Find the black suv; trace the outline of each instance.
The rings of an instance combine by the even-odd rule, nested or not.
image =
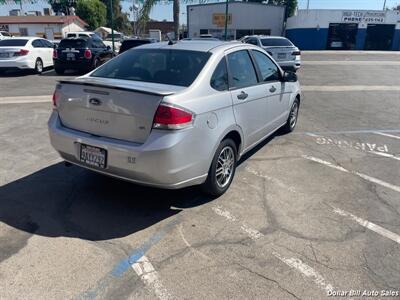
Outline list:
[[[134,48],[142,45],[156,42],[155,40],[151,39],[125,39],[124,41],[123,39],[119,52],[119,54],[121,54],[126,51],[132,48]]]
[[[62,39],[53,53],[54,68],[57,74],[63,74],[65,70],[69,69],[78,70],[84,72],[88,72],[96,68],[114,56],[110,47],[105,45],[100,38],[94,37],[81,37],[77,38],[70,38]]]

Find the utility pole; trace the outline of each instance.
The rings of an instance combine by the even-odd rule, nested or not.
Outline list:
[[[384,0],[383,10],[387,9],[386,8],[386,0]]]
[[[229,6],[228,1],[230,0],[226,0],[225,13],[225,35],[224,33],[225,37],[225,41],[227,41],[227,34],[228,18],[228,12],[229,8],[228,8]]]
[[[309,9],[310,0],[307,0],[307,12]],[[385,1],[386,1],[387,0],[385,0]]]
[[[111,11],[110,12],[111,22],[111,26],[112,42],[112,49],[113,53],[115,53],[115,49],[114,34],[114,26],[113,9],[113,0],[110,0]]]

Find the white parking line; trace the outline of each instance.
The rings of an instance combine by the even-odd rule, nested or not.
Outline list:
[[[381,152],[373,151],[368,151],[371,153],[381,156],[393,159],[398,160],[400,161],[400,157],[395,156],[391,154]]]
[[[346,169],[342,167],[331,163],[327,161],[321,160],[321,159],[306,155],[302,155],[303,158],[319,163],[338,170],[344,172],[353,174],[366,180],[382,186],[388,188],[397,192],[400,192],[400,187],[386,182],[376,178],[355,171],[351,171]]]
[[[328,293],[329,291],[333,291],[333,286],[329,283],[327,283],[323,276],[311,267],[306,264],[299,259],[297,258],[286,258],[282,256],[278,253],[274,251],[273,254],[276,257],[281,261],[290,267],[297,270],[298,271],[304,276],[312,279],[317,285]]]
[[[307,92],[317,91],[322,92],[338,92],[349,91],[347,92],[356,91],[400,91],[400,86],[396,85],[386,85],[382,86],[366,85],[352,85],[330,86],[320,86],[302,85],[300,90]]]
[[[312,279],[315,284],[327,292],[333,290],[333,286],[331,284],[327,283],[323,276],[311,267],[306,264],[297,258],[286,258],[277,252],[273,250],[272,254],[281,261],[290,267],[300,272],[304,276]],[[228,211],[224,209],[220,206],[216,207],[212,207],[213,211],[220,216],[231,222],[237,222],[238,219]],[[241,230],[245,232],[251,239],[256,240],[264,236],[265,235],[255,229],[248,227],[246,224],[242,223]]]
[[[37,103],[44,103],[51,102],[52,100],[52,95],[41,95],[39,96],[25,96],[5,97],[0,97],[0,104],[18,104]]]
[[[159,277],[158,273],[150,262],[146,256],[143,256],[131,266],[136,273],[149,288],[153,290],[155,294],[160,300],[164,300],[173,299],[173,298],[166,288],[163,285]]]
[[[379,135],[392,138],[397,139],[399,139],[400,141],[400,136],[390,134],[381,132],[375,132],[373,133]]]
[[[348,217],[355,221],[362,226],[367,228],[379,234],[396,242],[400,244],[400,236],[380,226],[368,221],[354,215],[348,212],[342,210],[338,208],[334,208],[334,212],[342,216]]]

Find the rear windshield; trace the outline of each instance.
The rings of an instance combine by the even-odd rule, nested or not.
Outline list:
[[[86,48],[88,43],[86,39],[63,39],[59,44],[58,48]]]
[[[27,44],[28,40],[24,39],[17,39],[11,38],[13,39],[9,39],[1,40],[0,43],[0,47],[3,46],[25,46]]]
[[[92,73],[91,76],[118,79],[122,79],[136,81],[151,82],[163,84],[167,84],[181,86],[188,86],[193,82],[200,72],[207,61],[211,54],[206,52],[182,50],[162,49],[133,49],[115,58]]]
[[[293,46],[293,45],[289,40],[282,38],[270,38],[266,39],[261,39],[261,42],[263,46]]]

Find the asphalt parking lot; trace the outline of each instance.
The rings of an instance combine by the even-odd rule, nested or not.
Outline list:
[[[0,299],[328,299],[341,292],[348,293],[344,298],[361,299],[360,295],[376,299],[400,299],[400,53],[356,52],[304,52],[304,65],[297,74],[304,89],[298,126],[293,134],[270,137],[242,160],[231,188],[222,197],[212,200],[202,195],[197,187],[176,191],[151,189],[99,175],[76,167],[65,167],[49,143],[46,125],[51,109],[49,98],[57,80],[75,75],[57,77],[51,69],[43,75],[21,74],[4,74],[0,79]],[[30,103],[29,96],[36,96],[37,101]]]

